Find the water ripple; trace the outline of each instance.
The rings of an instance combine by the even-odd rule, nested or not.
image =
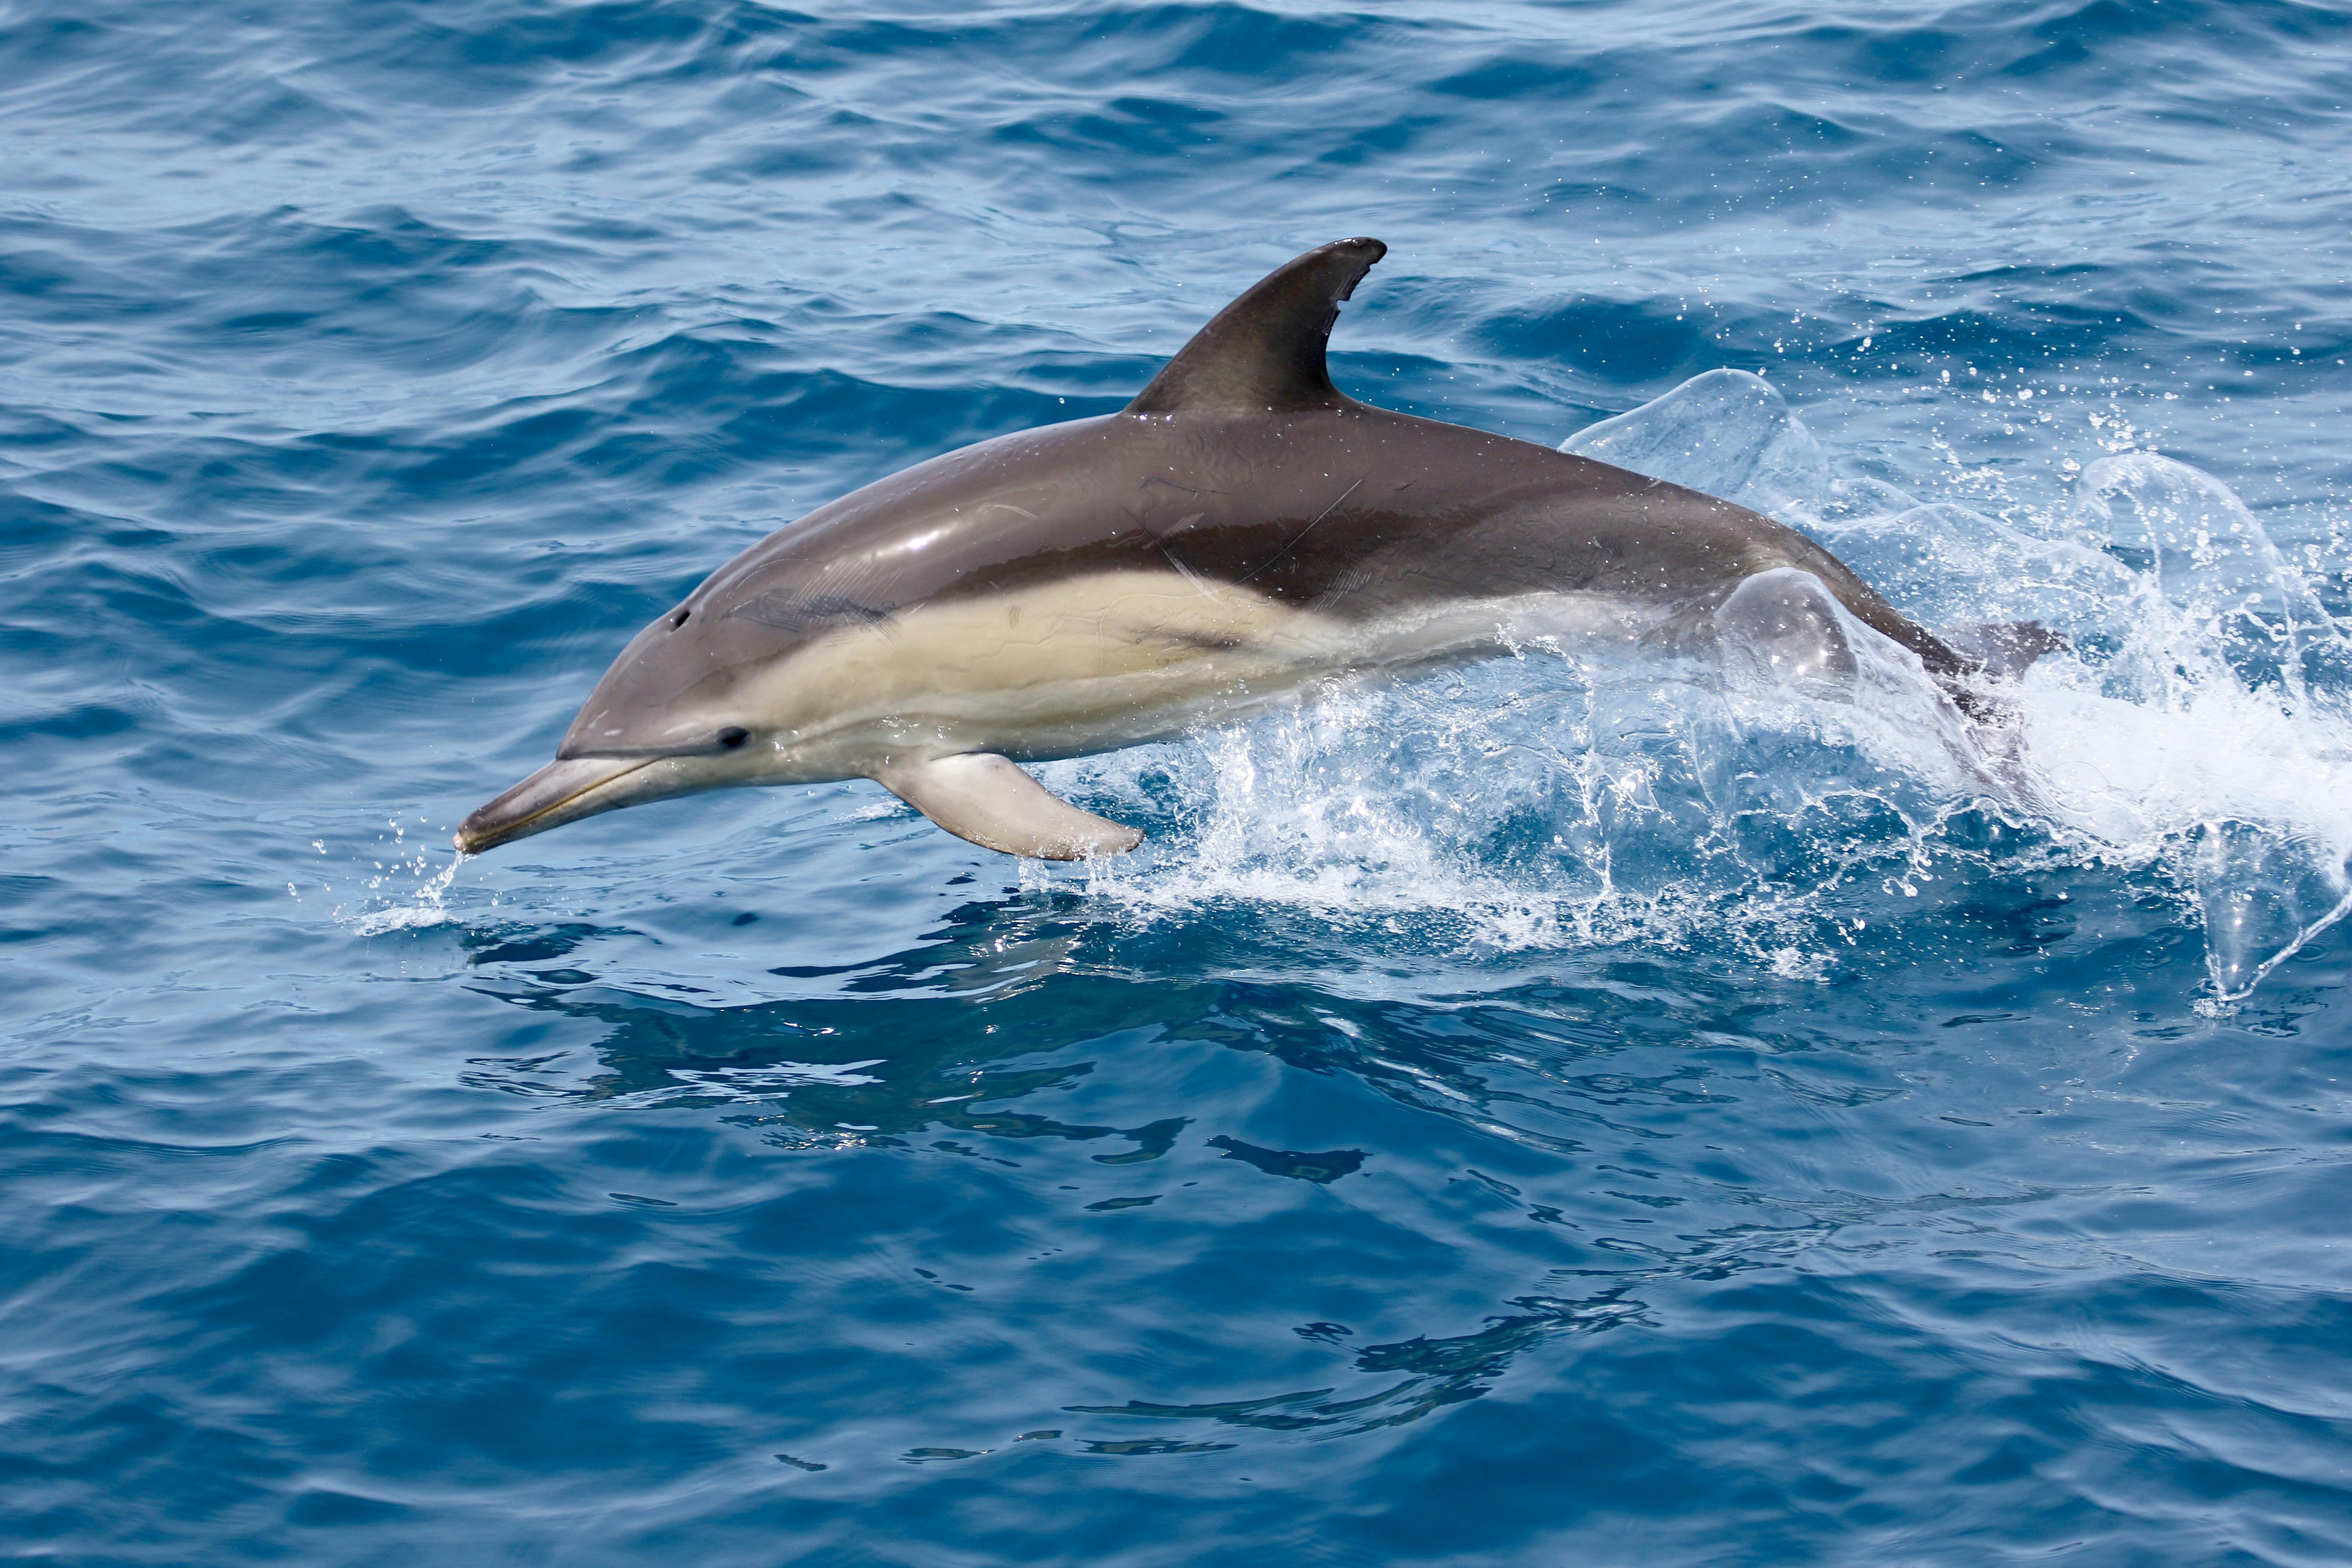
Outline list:
[[[2290,1563],[2345,1557],[2344,999],[2350,554],[2346,11],[2314,0],[1685,4],[848,4],[816,13],[738,0],[131,7],[0,14],[0,738],[16,807],[0,825],[7,1358],[1,1518],[24,1552],[75,1562],[1248,1562]],[[1152,829],[1144,853],[1093,872],[1019,868],[947,837],[866,784],[712,795],[614,815],[462,865],[443,847],[465,811],[541,760],[614,648],[722,559],[832,496],[972,439],[1116,408],[1230,292],[1306,245],[1365,232],[1393,247],[1339,327],[1334,373],[1361,396],[1680,476],[1810,528],[1937,625],[2038,616],[2073,636],[2019,695],[2024,761],[1988,784],[1926,733],[1894,678],[1832,702],[1679,668],[1595,671],[1531,646],[1511,660],[1055,770],[1055,786]]]

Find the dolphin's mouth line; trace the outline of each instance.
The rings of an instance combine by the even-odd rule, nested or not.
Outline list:
[[[593,750],[559,751],[555,761],[562,762],[636,761],[641,763],[667,759],[724,754],[740,748],[716,741],[707,744],[680,746],[598,748]]]
[[[656,758],[649,757],[631,763],[628,766],[595,781],[555,802],[510,825],[514,827],[523,827],[587,795],[650,764]]]
[[[480,853],[520,837],[527,836],[537,823],[588,795],[637,772],[662,758],[652,756],[632,760],[532,810],[528,815],[477,828],[474,821],[499,804],[496,800],[477,812],[463,824],[457,837],[457,847],[464,854]]]

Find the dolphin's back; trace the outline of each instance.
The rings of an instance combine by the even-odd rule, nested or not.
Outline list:
[[[1081,576],[1147,574],[1234,589],[1359,625],[1453,603],[1549,594],[1598,595],[1707,608],[1755,573],[1792,565],[1817,574],[1857,617],[1921,654],[1937,670],[1959,668],[1958,658],[1890,606],[1825,550],[1777,521],[1727,501],[1548,447],[1343,401],[1339,405],[1283,414],[1126,413],[1024,432],[919,465],[782,530],[714,575],[695,595],[715,614],[751,623],[772,643],[961,599],[1019,595]]]
[[[894,616],[959,599],[1018,595],[1081,578],[1113,585],[1136,574],[1169,574],[1355,625],[1423,613],[1432,605],[1555,593],[1707,607],[1755,573],[1792,565],[1818,575],[1857,617],[1918,653],[1938,672],[1962,668],[1959,658],[1894,609],[1827,552],[1772,520],[1717,499],[1543,446],[1368,406],[1339,392],[1328,376],[1325,347],[1339,306],[1386,247],[1361,237],[1323,246],[1275,270],[1204,325],[1122,413],[1011,435],[923,463],[811,514],[740,557],[697,591],[703,611],[739,621],[740,650]]]

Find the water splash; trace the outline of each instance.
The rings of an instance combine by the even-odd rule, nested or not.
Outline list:
[[[1183,747],[1057,765],[1056,784],[1174,826],[1181,847],[1084,873],[1095,895],[1147,919],[1215,904],[1293,910],[1411,942],[1522,950],[1623,942],[1724,944],[1784,975],[1824,974],[1861,932],[1935,907],[1934,891],[2074,867],[2152,872],[2205,932],[2212,1003],[2226,1008],[2352,906],[2352,658],[2316,595],[2230,489],[2211,475],[2148,451],[2112,452],[2082,464],[2073,496],[2002,516],[1833,472],[1819,444],[1768,382],[1719,370],[1574,437],[1568,447],[1772,510],[1830,543],[1909,613],[1936,626],[2032,619],[2066,635],[2073,649],[2043,659],[2012,692],[2009,731],[1969,725],[1909,654],[1857,623],[1802,573],[1770,574],[1723,607],[1715,658],[1615,668],[1540,642],[1499,663],[1378,691],[1348,693]]]
[[[2231,1003],[2352,906],[2352,650],[2313,590],[2241,500],[2219,478],[2149,450],[2112,451],[2082,466],[2070,505],[2022,512],[2024,527],[1952,502],[1922,503],[1883,483],[1847,484],[1792,457],[1819,451],[1799,419],[1760,377],[1717,371],[1567,443],[1673,480],[1715,486],[1822,537],[1906,610],[1932,624],[2033,618],[2069,636],[2077,652],[2036,669],[2019,701],[2025,773],[2010,796],[2087,837],[2081,850],[2155,863],[2190,898],[2206,929],[2209,973],[2218,1002]]]
[[[459,852],[441,870],[418,886],[407,900],[347,914],[339,910],[336,918],[359,936],[372,937],[397,931],[426,929],[457,921],[458,915],[448,907],[446,896],[457,871],[469,858]]]
[[[1705,373],[1635,410],[1586,427],[1561,444],[1561,449],[1686,486],[1774,515],[1790,503],[1811,504],[1832,486],[1829,466],[1817,439],[1771,384],[1750,373],[1724,369]]]
[[[374,874],[362,879],[362,886],[372,900],[370,907],[355,910],[336,906],[331,918],[359,936],[373,937],[398,931],[428,929],[456,921],[459,918],[448,906],[448,894],[459,869],[473,858],[460,851],[436,871],[433,868],[432,858],[422,847],[410,845],[405,838],[406,825],[397,816],[385,822],[391,832],[390,842],[383,847],[391,858],[374,861]],[[387,887],[404,876],[415,883],[406,892],[387,894]]]

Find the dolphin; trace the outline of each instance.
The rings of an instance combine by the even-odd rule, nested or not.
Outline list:
[[[1842,656],[1820,596],[1913,655],[1968,708],[1969,683],[1987,667],[1906,618],[1823,547],[1759,512],[1576,454],[1364,405],[1334,387],[1325,353],[1339,307],[1387,247],[1363,237],[1320,246],[1275,270],[1213,318],[1122,411],[995,437],[923,462],[821,507],[744,551],[636,635],[595,686],[549,763],[467,817],[456,847],[471,854],[599,813],[695,791],[870,778],[953,835],[1012,855],[1069,860],[1129,850],[1143,835],[1059,799],[1019,765],[1149,742],[1309,694],[1337,679],[1378,677],[1491,653],[1534,635],[1631,647],[1732,615],[1833,665]]]

